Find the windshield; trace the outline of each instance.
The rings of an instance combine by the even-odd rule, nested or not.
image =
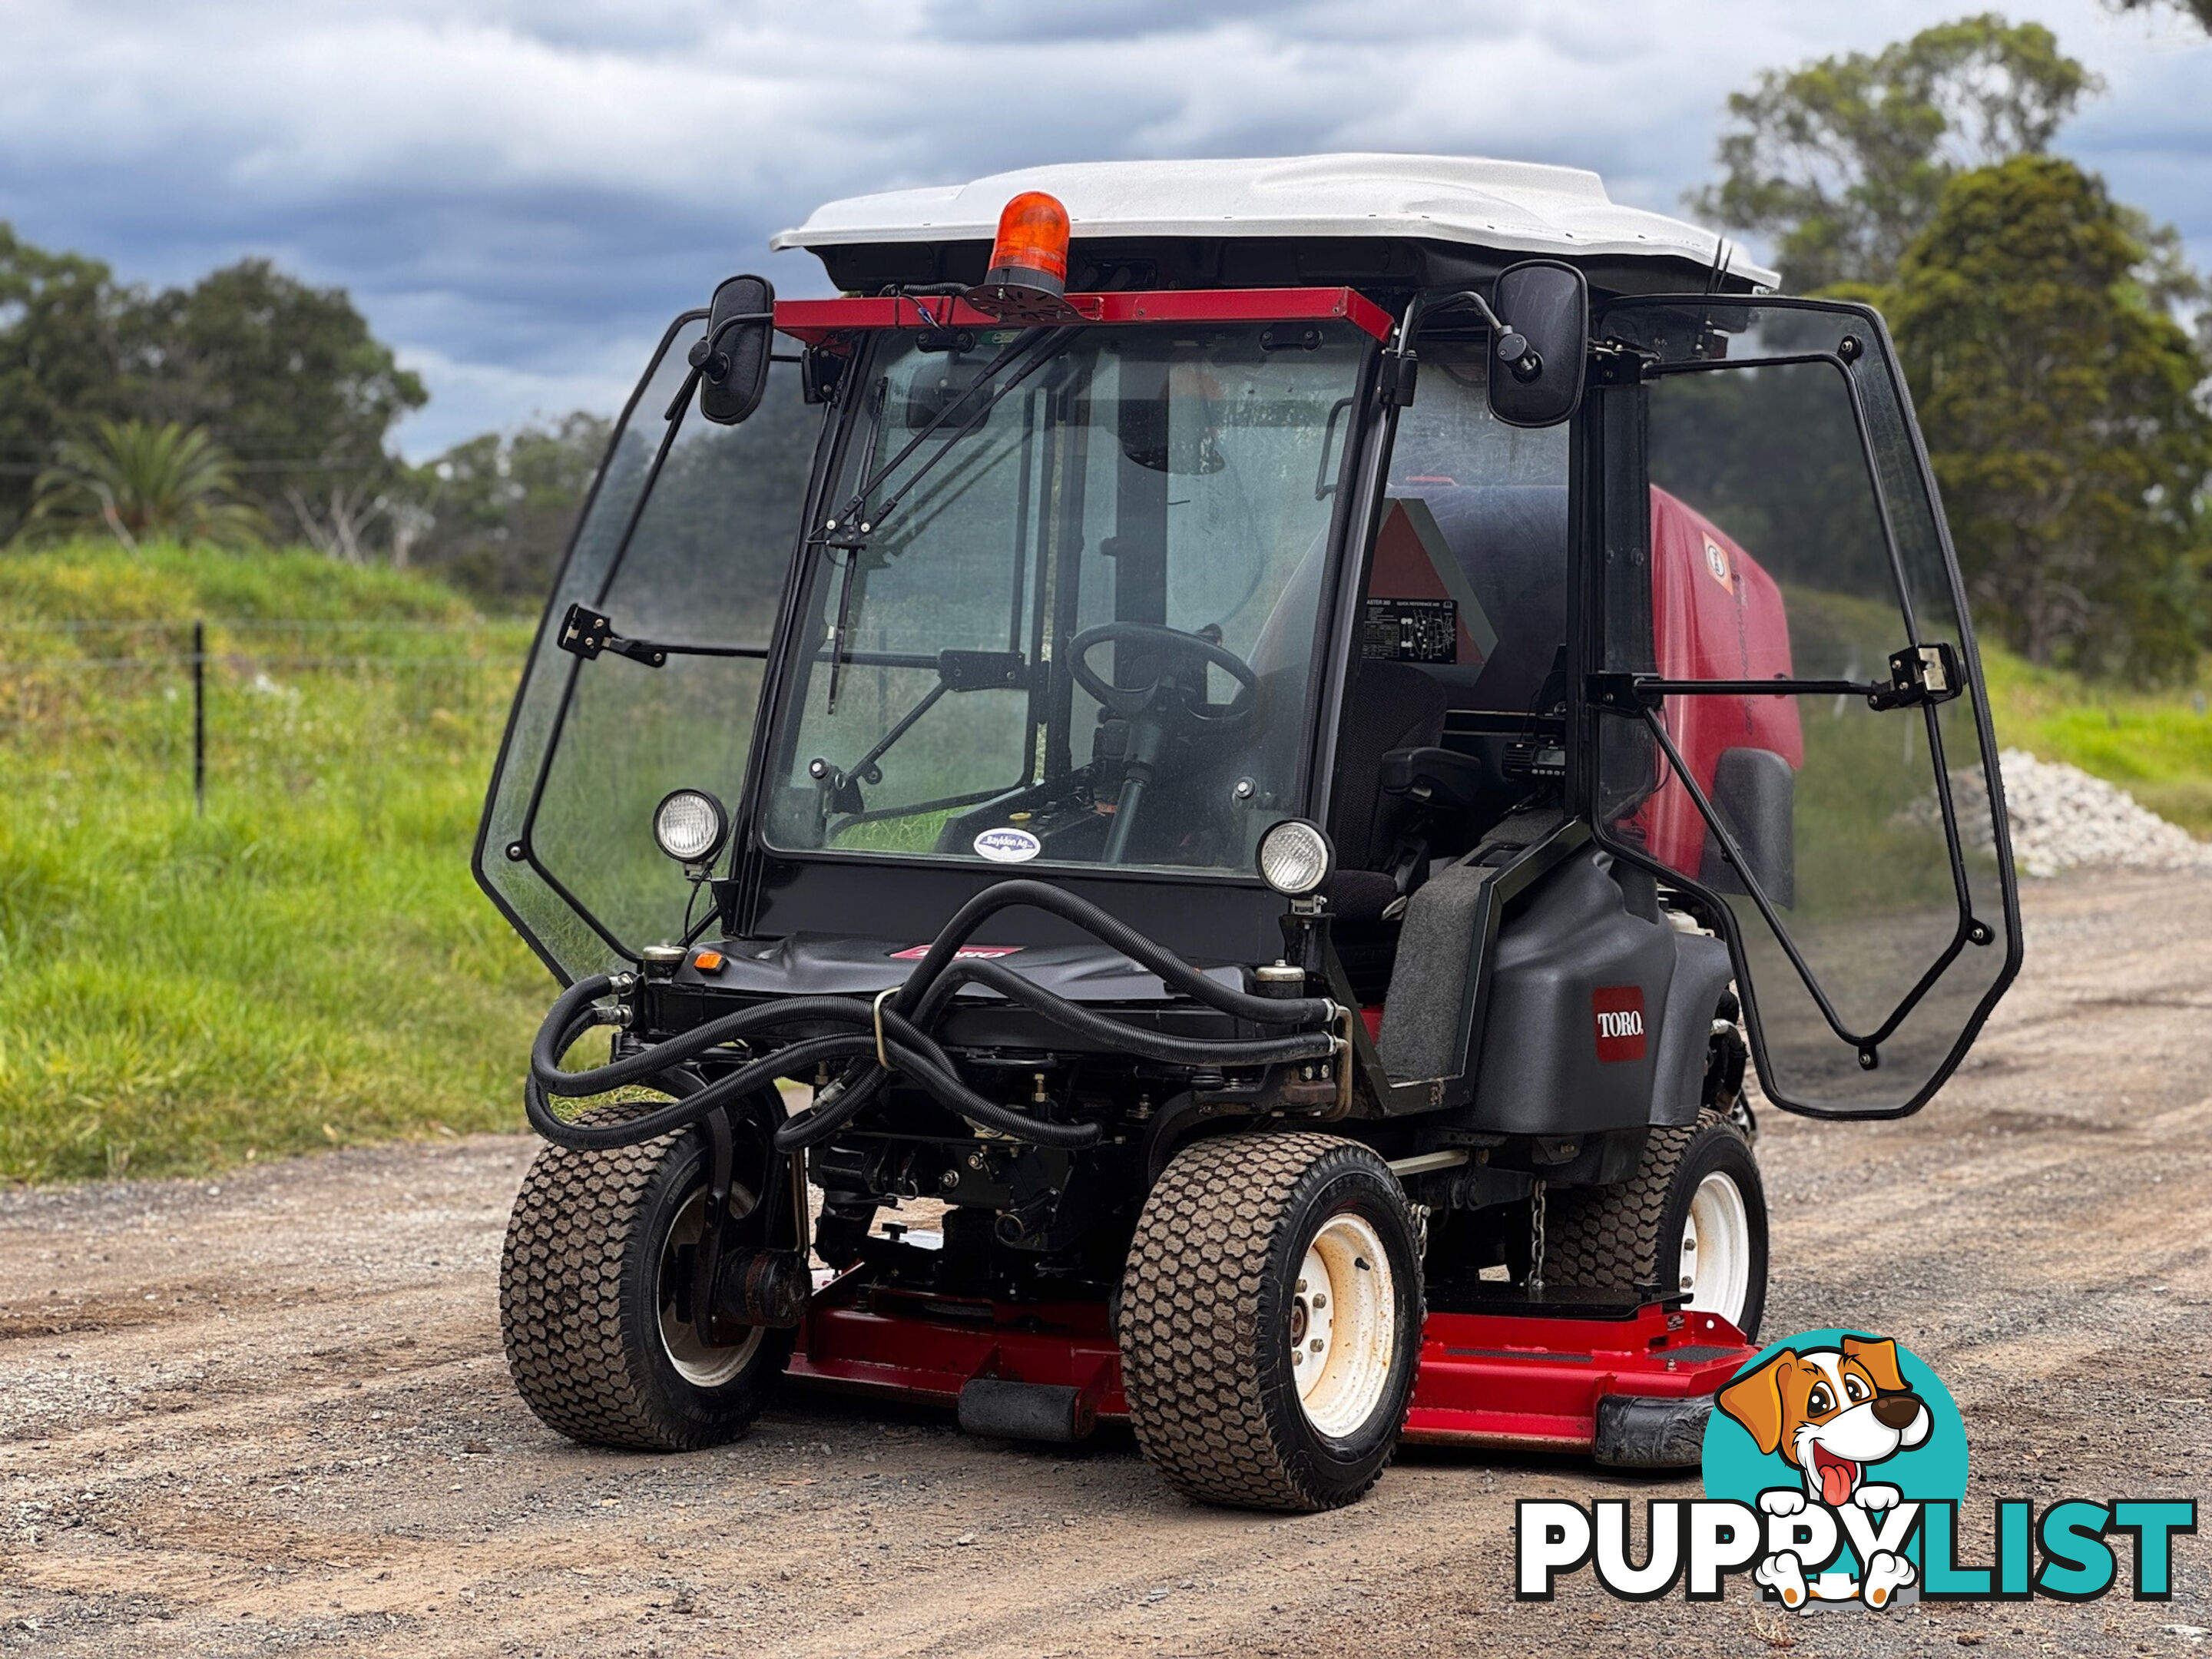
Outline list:
[[[831,501],[840,516],[811,539],[795,663],[779,714],[765,835],[778,848],[889,851],[964,860],[1249,871],[1258,834],[1297,805],[1328,537],[1367,337],[1346,323],[1089,328],[1067,333],[989,331],[950,342],[912,333],[881,337],[851,383],[859,403]]]

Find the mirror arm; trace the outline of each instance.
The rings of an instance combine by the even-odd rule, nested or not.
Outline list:
[[[1527,384],[1542,374],[1542,357],[1532,349],[1527,338],[1498,314],[1489,301],[1478,291],[1471,289],[1458,290],[1432,303],[1426,303],[1425,295],[1417,295],[1410,305],[1401,331],[1400,356],[1411,358],[1415,332],[1430,314],[1464,303],[1474,307],[1493,334],[1495,356],[1508,366],[1516,380]]]
[[[738,326],[774,321],[774,311],[734,314],[723,319],[708,336],[704,336],[690,348],[686,359],[701,377],[718,386],[726,379],[732,365],[728,355],[720,349],[723,337]]]

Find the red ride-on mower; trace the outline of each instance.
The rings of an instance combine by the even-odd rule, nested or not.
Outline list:
[[[975,1432],[1066,1442],[1122,1416],[1165,1477],[1201,1500],[1297,1510],[1357,1499],[1401,1438],[1581,1450],[1626,1468],[1692,1464],[1711,1398],[1757,1335],[1769,1259],[1746,1062],[1776,1108],[1832,1118],[1908,1115],[1947,1078],[2018,965],[2020,930],[1999,791],[1954,789],[1952,769],[1997,765],[1960,583],[1887,335],[1865,307],[1774,298],[1708,234],[1612,204],[1589,173],[1479,161],[1359,157],[1071,167],[831,204],[777,243],[817,256],[842,298],[791,301],[742,276],[673,324],[619,428],[546,614],[499,762],[475,859],[483,885],[565,985],[532,1051],[525,1097],[544,1149],[517,1200],[501,1273],[504,1339],[515,1384],[543,1419],[583,1443],[680,1450],[739,1433],[775,1378],[951,1405]]]

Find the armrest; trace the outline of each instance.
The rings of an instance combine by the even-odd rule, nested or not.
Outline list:
[[[1481,801],[1486,787],[1484,766],[1479,758],[1454,750],[1431,746],[1394,750],[1383,756],[1379,779],[1384,793],[1409,796],[1424,803],[1452,810],[1469,809]]]

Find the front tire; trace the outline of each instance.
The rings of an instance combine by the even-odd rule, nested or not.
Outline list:
[[[1311,1511],[1349,1504],[1370,1489],[1394,1452],[1415,1379],[1424,1313],[1420,1261],[1413,1219],[1398,1181],[1371,1150],[1353,1141],[1312,1133],[1262,1133],[1203,1139],[1177,1155],[1146,1200],[1124,1274],[1119,1331],[1131,1420],[1144,1454],[1176,1488],[1200,1501],[1270,1510]]]
[[[1754,1157],[1742,1134],[1727,1119],[1707,1110],[1691,1126],[1652,1127],[1636,1174],[1627,1182],[1607,1187],[1559,1190],[1548,1196],[1545,1274],[1553,1282],[1625,1291],[1656,1284],[1662,1296],[1686,1295],[1689,1309],[1717,1314],[1754,1339],[1762,1319],[1768,1276],[1768,1228],[1763,1187]]]
[[[739,1344],[709,1344],[688,1316],[688,1249],[698,1236],[707,1190],[702,1139],[695,1131],[627,1147],[586,1152],[548,1145],[536,1157],[514,1202],[501,1263],[500,1312],[509,1372],[526,1404],[547,1425],[584,1444],[639,1450],[695,1450],[735,1438],[749,1425],[792,1352],[793,1332],[752,1328]]]

